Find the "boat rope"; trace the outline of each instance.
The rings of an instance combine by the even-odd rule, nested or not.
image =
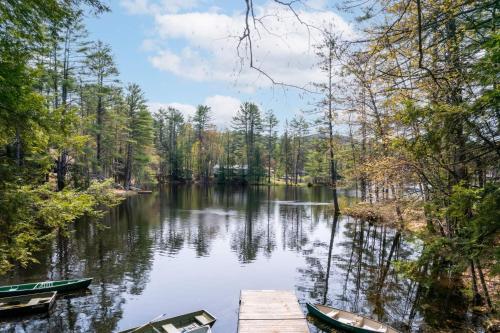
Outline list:
[[[166,316],[166,314],[162,314],[154,318],[148,322],[139,327],[138,327],[132,331],[132,333],[137,331],[149,325],[157,332],[160,333],[152,324],[152,323],[165,316]]]

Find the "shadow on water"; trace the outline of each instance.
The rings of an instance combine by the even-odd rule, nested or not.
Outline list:
[[[115,208],[98,224],[87,220],[77,221],[70,238],[59,237],[39,255],[39,262],[28,269],[18,269],[0,280],[1,284],[90,276],[95,278],[88,293],[72,294],[59,299],[51,316],[17,318],[0,322],[0,332],[112,332],[138,325],[162,313],[178,314],[204,308],[217,315],[214,333],[236,332],[239,289],[294,289],[304,310],[307,301],[329,305],[367,315],[400,328],[417,331],[451,318],[441,310],[428,311],[429,295],[420,285],[395,273],[394,262],[415,258],[419,255],[420,246],[398,231],[385,226],[377,226],[351,218],[334,216],[331,206],[331,191],[325,188],[169,186],[149,195],[131,197]],[[311,332],[332,332],[330,328],[310,319]],[[437,298],[432,302],[452,307],[455,301]],[[435,311],[441,313],[438,321]]]

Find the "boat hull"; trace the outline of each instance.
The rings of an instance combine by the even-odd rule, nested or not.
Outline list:
[[[342,330],[347,332],[360,333],[380,333],[380,331],[374,330],[370,330],[346,324],[336,320],[328,316],[322,312],[315,306],[312,304],[308,303],[306,304],[308,312],[313,316],[334,327]]]
[[[188,332],[211,332],[210,328],[216,322],[216,318],[207,311],[203,310],[198,311],[160,320],[154,320],[141,326],[122,331],[119,333],[128,333],[132,332],[141,333],[152,333],[165,332],[162,327],[165,325],[171,324],[176,328],[183,327],[178,331],[183,333],[185,329]],[[203,319],[200,321],[195,318],[197,318]],[[193,323],[197,325],[192,326]],[[191,326],[191,328],[187,328]]]
[[[53,306],[54,306],[57,292],[50,292],[46,293],[38,293],[30,295],[14,296],[10,297],[6,297],[0,298],[0,304],[11,304],[18,301],[21,302],[25,302],[25,304],[17,307],[4,307],[4,305],[0,305],[0,316],[1,318],[18,316],[34,314],[45,313],[49,312]],[[49,300],[44,302],[31,305],[29,303],[29,299],[34,299],[36,298],[48,298]]]
[[[89,286],[93,279],[91,278],[85,278],[87,279],[70,280],[66,280],[60,281],[25,284],[9,286],[0,287],[0,297],[5,297],[27,295],[37,293],[56,291],[60,293],[69,292],[80,289],[84,289]]]

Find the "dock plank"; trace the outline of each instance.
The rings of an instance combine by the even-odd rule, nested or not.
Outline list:
[[[238,323],[238,333],[309,333],[306,320],[295,295],[292,291],[272,290],[242,290],[240,297],[240,307]]]
[[[303,319],[291,319],[287,320],[244,320],[239,322],[239,333],[305,333],[309,333],[307,325]]]

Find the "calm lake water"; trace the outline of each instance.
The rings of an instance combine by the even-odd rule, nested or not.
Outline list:
[[[459,330],[460,325],[470,325],[471,320],[462,310],[452,311],[458,305],[454,299],[440,300],[434,310],[431,305],[421,306],[422,292],[417,284],[394,273],[394,262],[418,256],[420,249],[418,242],[388,227],[371,225],[349,217],[333,218],[330,205],[332,192],[324,188],[287,188],[283,187],[233,188],[179,186],[163,188],[153,194],[131,197],[115,208],[101,221],[101,226],[82,220],[76,224],[71,238],[59,238],[39,256],[39,263],[26,270],[19,269],[0,280],[0,284],[83,277],[95,277],[89,291],[60,298],[51,316],[28,317],[0,322],[0,332],[113,332],[139,325],[163,313],[174,315],[205,308],[217,317],[214,333],[236,333],[240,289],[294,289],[304,310],[306,301],[318,302],[368,315],[401,328],[409,328],[414,331],[427,331],[430,324],[449,322]],[[310,321],[311,332],[328,332],[332,330]],[[345,196],[341,200],[351,200]]]

